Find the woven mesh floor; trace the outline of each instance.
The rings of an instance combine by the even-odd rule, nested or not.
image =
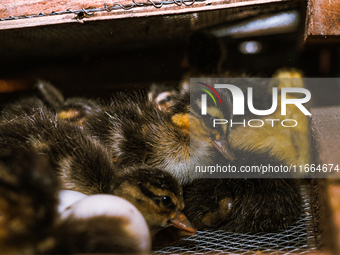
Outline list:
[[[204,254],[211,253],[215,254],[218,253],[228,254],[232,253],[243,254],[252,254],[258,251],[268,254],[306,254],[317,250],[316,241],[316,228],[311,211],[310,202],[310,198],[307,194],[307,187],[303,187],[302,190],[304,201],[304,210],[299,220],[293,225],[289,229],[275,233],[258,233],[254,234],[244,233],[232,233],[219,230],[211,231],[199,231],[193,236],[179,240],[175,245],[163,248],[163,249],[153,252],[153,254],[193,253],[200,253]]]

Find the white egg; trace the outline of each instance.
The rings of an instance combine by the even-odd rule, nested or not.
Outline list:
[[[124,229],[126,233],[129,233],[134,240],[131,242],[138,244],[140,250],[146,253],[150,251],[151,245],[150,234],[149,229],[145,220],[142,215],[135,206],[126,200],[120,197],[111,195],[106,195],[103,194],[99,195],[95,195],[89,196],[80,200],[69,207],[65,211],[61,213],[61,219],[72,218],[81,219],[85,219],[93,217],[100,216],[120,218],[128,220],[129,224],[124,225]]]
[[[88,196],[84,194],[76,191],[70,190],[63,190],[59,192],[59,202],[58,209],[59,213],[62,213],[67,208],[78,201]]]

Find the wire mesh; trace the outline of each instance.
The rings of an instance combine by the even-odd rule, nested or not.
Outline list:
[[[218,230],[213,230],[199,231],[194,235],[190,237],[181,239],[175,244],[153,252],[153,254],[172,254],[176,253],[215,254],[221,253],[226,254],[252,254],[259,251],[266,254],[306,254],[317,250],[317,244],[316,240],[317,232],[317,225],[315,224],[311,210],[311,201],[308,187],[301,187],[304,202],[303,207],[303,211],[298,221],[287,229],[279,231],[275,233],[258,233],[254,234],[248,233],[235,233]]]
[[[92,8],[86,9],[82,8],[81,10],[72,10],[68,9],[65,11],[61,11],[59,12],[53,11],[50,13],[45,13],[41,12],[37,14],[31,15],[14,16],[10,16],[5,18],[0,18],[0,21],[13,20],[29,18],[34,18],[38,17],[51,16],[67,14],[71,13],[76,14],[78,18],[82,18],[88,15],[92,15],[98,12],[104,12],[104,11],[108,12],[121,9],[125,10],[129,10],[135,8],[145,7],[152,6],[156,8],[160,8],[166,5],[175,5],[180,6],[182,5],[189,6],[193,5],[196,1],[199,2],[203,2],[207,0],[173,0],[157,1],[147,0],[146,2],[136,3],[135,0],[132,0],[131,4],[123,5],[119,3],[115,3],[110,6],[104,3],[102,8]]]

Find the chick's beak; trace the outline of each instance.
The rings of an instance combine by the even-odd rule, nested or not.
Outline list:
[[[216,149],[227,159],[231,161],[232,161],[236,158],[235,157],[234,153],[230,146],[228,139],[228,138],[222,136],[220,139],[216,140],[212,140],[211,142]]]
[[[185,215],[181,212],[177,212],[177,213],[174,218],[170,220],[170,225],[179,229],[185,231],[186,234],[192,236],[190,235],[194,235],[196,232],[196,230],[189,221]]]

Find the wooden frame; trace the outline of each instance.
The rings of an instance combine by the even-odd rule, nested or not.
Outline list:
[[[329,37],[340,36],[340,2],[336,0],[309,0],[308,4],[307,17],[306,24],[307,22],[306,36],[307,38],[320,37],[326,39]]]
[[[165,5],[161,8],[156,8],[151,5],[140,7],[136,7],[129,10],[119,9],[108,12],[106,11],[96,12],[90,15],[86,15],[80,19],[76,13],[63,14],[57,15],[49,15],[40,17],[28,18],[24,18],[0,21],[0,30],[16,29],[20,28],[41,26],[66,23],[71,23],[113,19],[118,19],[136,17],[144,17],[158,15],[165,15],[204,11],[255,5],[259,5],[282,2],[292,2],[297,0],[204,0],[200,0],[189,6],[182,4],[178,5],[174,4]],[[13,0],[2,0],[0,7],[0,18],[4,19],[10,17],[17,17],[33,15],[38,15],[39,13],[50,14],[53,12],[62,12],[68,9],[73,11],[85,9],[89,9],[104,8],[104,1],[100,0],[89,0],[80,2],[75,0],[65,2],[61,0],[52,1],[40,0],[31,0],[29,4],[22,2],[17,3]],[[113,2],[107,6],[112,6],[115,2],[123,5],[129,5],[133,4],[132,0],[118,0]]]

